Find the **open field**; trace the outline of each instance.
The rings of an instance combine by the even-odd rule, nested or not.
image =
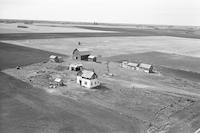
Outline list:
[[[148,36],[146,35],[153,36],[169,36],[176,37],[191,38],[195,38],[200,39],[200,30],[199,28],[195,29],[187,27],[184,29],[174,28],[176,27],[170,28],[165,27],[163,28],[157,28],[160,26],[144,27],[146,26],[142,27],[143,26],[139,27],[140,26],[132,28],[130,27],[119,27],[121,28],[113,27],[103,27],[85,26],[76,26],[79,28],[83,28],[93,30],[110,31],[112,31],[128,33],[132,33],[133,37],[135,32],[135,35]]]
[[[56,53],[51,52],[47,52],[42,50],[29,48],[20,46],[12,45],[13,44],[1,43],[0,41],[0,71],[1,69],[12,68],[18,66],[30,65],[31,64],[40,62],[45,61],[47,61],[49,56]],[[58,55],[60,55],[59,53]]]
[[[90,25],[80,24],[74,24],[66,23],[55,24],[47,23],[41,24],[43,23],[24,24],[23,22],[11,23],[2,23],[4,22],[0,23],[0,40],[16,40],[35,39],[39,39],[60,38],[72,38],[85,37],[83,38],[90,37],[125,37],[130,36],[128,37],[135,36],[169,36],[173,37],[194,38],[199,39],[200,37],[200,28],[198,27],[187,27],[165,26],[161,26],[133,25],[127,25],[129,26],[123,25],[119,25],[109,26],[104,24],[100,25],[96,25],[88,24]],[[27,28],[19,28],[16,26],[21,25],[27,26]]]
[[[200,63],[200,50],[199,29],[194,27],[170,27],[172,28],[149,26],[142,26],[94,25],[83,24],[41,23],[28,24],[31,28],[23,29],[15,28],[19,23],[4,24],[0,24],[0,70],[0,104],[1,108],[0,113],[0,132],[5,133],[52,133],[129,133],[193,133],[199,128],[200,122]],[[76,72],[67,71],[67,66],[71,63],[78,62],[71,60],[70,56],[75,48],[84,48],[90,50],[93,54],[102,56],[100,63],[96,63],[80,61],[86,68],[95,70],[102,84],[99,88],[89,90],[81,87],[75,83],[76,77]],[[121,60],[126,60],[153,64],[157,72],[153,74],[149,74],[138,71],[130,70],[121,68],[119,64]],[[54,89],[49,89],[49,84],[55,76],[61,76],[64,80],[65,86]],[[56,53],[64,57],[64,62],[60,63],[52,63],[47,61],[49,56]],[[114,76],[105,75],[107,72],[105,61],[110,61],[109,65],[110,71]],[[21,70],[14,68],[18,65],[23,66]],[[78,44],[79,40],[81,43],[80,47]]]
[[[3,34],[20,33],[80,33],[84,32],[89,33],[94,33],[92,32],[98,33],[102,32],[106,33],[107,31],[93,30],[85,29],[71,26],[73,25],[64,25],[63,27],[55,26],[57,25],[53,26],[47,26],[35,23],[36,24],[32,24],[16,23],[7,24],[5,23],[0,23],[0,33]],[[27,28],[18,28],[18,26],[27,26]]]
[[[44,39],[37,39],[15,40],[5,40],[4,42],[12,43],[18,45],[29,47],[42,49],[45,50],[52,51],[63,54],[71,55],[71,51],[75,48],[86,48],[96,53],[96,54],[100,54],[106,56],[106,57],[111,56],[122,54],[129,54],[155,51],[173,54],[183,55],[195,57],[200,57],[200,40],[198,39],[178,38],[174,37],[170,37],[164,36],[160,37],[152,36],[144,37],[140,36],[142,37],[98,37],[80,38],[76,38]],[[81,46],[77,45],[79,40],[82,44]]]
[[[121,32],[120,36],[171,36],[175,37],[194,38],[199,38],[200,32],[200,27],[190,26],[183,26],[163,25],[150,25],[130,24],[114,24],[100,23],[96,24],[92,23],[70,22],[64,22],[38,21],[14,20],[3,20],[2,18],[0,25],[0,30],[2,26],[2,29],[8,28],[9,29],[13,29],[13,32],[19,31],[20,33],[20,30],[16,29],[16,25],[18,24],[22,24],[29,25],[30,27],[30,31],[29,29],[26,31],[33,32],[62,32],[103,32],[101,31],[108,32]],[[108,36],[113,36],[117,35],[118,36],[120,34],[111,34]]]

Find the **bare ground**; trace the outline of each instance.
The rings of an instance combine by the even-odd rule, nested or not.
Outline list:
[[[198,123],[199,112],[197,108],[199,108],[198,102],[200,97],[199,87],[189,86],[188,85],[185,89],[177,85],[181,83],[172,78],[166,77],[162,75],[158,74],[151,75],[141,72],[130,70],[123,69],[119,67],[119,64],[111,63],[110,66],[111,71],[114,75],[114,77],[109,77],[105,76],[106,68],[104,64],[98,64],[94,63],[82,62],[86,68],[95,68],[95,70],[99,75],[102,85],[100,88],[89,90],[79,87],[75,82],[76,77],[74,72],[71,72],[66,69],[59,71],[57,69],[58,65],[63,67],[73,61],[67,59],[64,63],[60,64],[45,63],[45,64],[42,63],[23,68],[22,70],[16,71],[12,69],[4,71],[5,72],[37,87],[42,88],[51,94],[60,95],[66,97],[71,98],[77,101],[85,101],[85,103],[89,103],[102,106],[109,109],[114,110],[120,114],[126,116],[129,120],[141,123],[137,128],[141,128],[140,132],[148,131],[151,133],[164,131],[168,133],[172,132],[175,133],[190,133],[199,127],[193,123]],[[57,88],[56,90],[52,91],[48,89],[50,77],[54,77],[60,75],[64,80],[66,86]],[[187,113],[186,109],[191,107],[195,107],[194,111],[191,110],[192,114],[185,118],[180,116],[185,113]],[[172,82],[176,82],[176,84],[171,84]],[[184,121],[189,119],[191,121]],[[38,75],[35,71],[39,72]]]
[[[125,117],[114,111],[98,106],[89,103],[79,102],[66,98],[54,95],[49,94],[40,89],[32,87],[32,86],[26,83],[9,76],[1,73],[0,77],[1,93],[1,107],[0,124],[1,126],[0,131],[3,133],[28,133],[26,132],[33,133],[81,133],[96,133],[105,132],[114,133],[121,132],[128,133],[135,132],[135,133],[139,132],[139,124],[135,121],[130,121]]]
[[[67,133],[65,132],[73,133],[86,132],[84,133],[114,132],[112,133],[121,132],[140,132],[140,125],[136,119],[136,121],[127,119],[127,117],[119,114],[118,112],[111,110],[101,106],[86,102],[78,101],[64,97],[56,96],[46,92],[39,88],[33,86],[28,83],[22,81],[4,73],[0,72],[0,132],[5,133],[28,133]],[[20,64],[23,70],[24,65],[28,65],[42,61],[45,62],[50,54],[55,54],[36,49],[32,49],[8,44],[1,43],[1,69],[3,69],[15,67]],[[39,76],[38,79],[42,79]],[[40,68],[42,66],[37,66]],[[47,76],[40,76],[45,77]]]

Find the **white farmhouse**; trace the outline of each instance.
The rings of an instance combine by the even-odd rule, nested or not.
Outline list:
[[[80,71],[77,75],[77,83],[81,86],[88,88],[91,88],[99,86],[100,84],[99,80],[97,79],[98,77],[96,73],[92,71],[84,70],[82,71]]]

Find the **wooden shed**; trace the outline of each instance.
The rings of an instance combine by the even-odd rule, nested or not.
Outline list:
[[[90,56],[90,51],[82,49],[75,49],[73,52],[72,58],[75,60],[84,60],[88,61],[88,56]]]
[[[121,67],[131,69],[138,70],[139,64],[137,63],[125,61],[124,60],[121,64]]]
[[[93,55],[89,55],[91,56],[88,56],[88,61],[95,62],[97,61],[97,56]]]
[[[153,73],[153,66],[149,64],[146,64],[143,63],[139,64],[139,66],[140,70],[144,70],[142,71],[149,73]]]
[[[64,84],[62,79],[60,78],[56,78],[54,81],[55,85],[59,86],[63,86]]]
[[[138,70],[138,68],[139,64],[137,63],[130,62],[127,64],[130,69]]]
[[[52,55],[49,57],[49,60],[52,62],[59,62],[59,60],[58,56]]]
[[[78,71],[82,70],[83,66],[83,65],[79,63],[77,64],[70,64],[69,69],[69,70],[74,71]]]

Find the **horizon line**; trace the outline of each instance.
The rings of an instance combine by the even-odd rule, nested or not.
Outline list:
[[[116,25],[123,26],[167,26],[171,27],[169,26],[185,27],[200,27],[200,26],[194,25],[179,25],[163,24],[144,24],[140,23],[142,24],[126,23],[117,23],[111,22],[113,23],[108,22],[104,22],[90,21],[92,22],[84,21],[73,21],[57,20],[44,20],[46,19],[42,20],[38,19],[39,20],[35,19],[36,20],[32,19],[23,19],[7,18],[0,18],[0,21],[5,20],[16,21],[20,22],[21,21],[28,21],[43,22],[58,23],[67,23],[71,24],[69,23],[74,24],[86,24],[101,25],[99,24],[104,25],[111,25],[116,26],[114,25],[118,26]]]

